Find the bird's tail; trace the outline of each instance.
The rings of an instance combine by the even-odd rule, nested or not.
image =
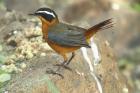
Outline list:
[[[107,29],[113,27],[113,23],[112,18],[107,20],[106,20],[90,28],[86,31],[86,38],[88,39],[92,37],[95,33],[101,30]]]

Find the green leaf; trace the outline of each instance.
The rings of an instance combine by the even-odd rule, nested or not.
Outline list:
[[[11,75],[6,73],[4,73],[0,75],[0,82],[2,83],[7,81],[11,79]]]
[[[0,55],[0,63],[4,63],[6,59],[6,57],[2,55]]]

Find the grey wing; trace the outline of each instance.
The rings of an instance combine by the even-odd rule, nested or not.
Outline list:
[[[69,47],[73,46],[77,46],[80,47],[78,46],[83,47],[90,47],[87,42],[85,38],[85,31],[78,31],[81,29],[73,26],[69,26],[67,27],[66,27],[63,29],[60,30],[66,30],[64,31],[60,31],[56,30],[52,31],[49,31],[48,36],[49,40],[50,40],[60,45]],[[81,30],[83,30],[82,28]]]

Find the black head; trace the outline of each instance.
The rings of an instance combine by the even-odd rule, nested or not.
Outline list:
[[[31,15],[40,16],[44,18],[46,20],[50,22],[54,19],[57,19],[58,18],[55,12],[49,8],[40,8],[34,13],[29,15]]]

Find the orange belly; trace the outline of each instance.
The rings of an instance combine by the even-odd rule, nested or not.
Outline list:
[[[62,54],[73,52],[81,47],[70,47],[59,45],[54,42],[47,40],[48,43],[50,47],[56,51],[57,53]]]

